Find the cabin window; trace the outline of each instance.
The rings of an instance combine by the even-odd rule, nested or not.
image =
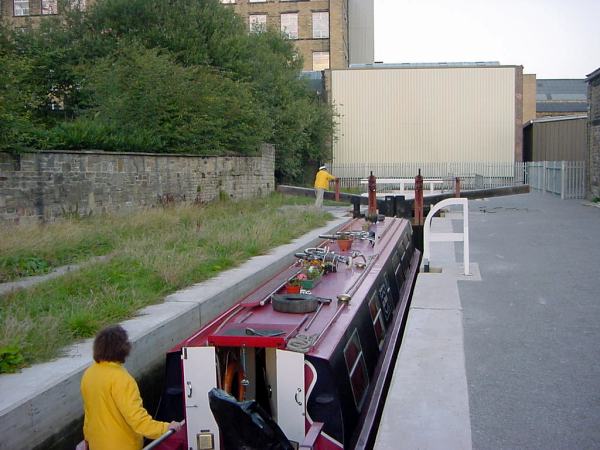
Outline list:
[[[379,287],[377,292],[383,313],[385,322],[387,323],[390,321],[393,311],[393,306],[392,299],[390,293],[390,286],[388,280],[387,274],[384,274],[383,280]]]
[[[369,302],[369,309],[378,345],[380,351],[383,346],[385,335],[385,324],[383,319],[383,315],[379,301],[376,293],[374,293],[371,298]]]
[[[368,374],[357,330],[355,329],[350,339],[344,349],[344,356],[349,376],[351,386],[356,407],[360,410],[369,384]]]

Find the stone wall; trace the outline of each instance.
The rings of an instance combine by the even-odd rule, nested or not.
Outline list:
[[[174,202],[192,202],[203,203],[225,195],[235,200],[266,195],[274,190],[274,150],[272,146],[264,145],[260,157],[204,157],[188,155],[125,153],[113,153],[93,151],[61,151],[24,153],[17,155],[0,153],[0,221],[21,223],[52,220],[65,215],[86,215],[107,212],[127,211]]]
[[[590,152],[589,159],[589,185],[588,196],[591,198],[600,198],[600,67],[588,79],[588,103],[589,109],[588,113],[589,147]]]

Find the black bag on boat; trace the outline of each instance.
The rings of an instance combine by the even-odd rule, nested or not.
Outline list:
[[[280,428],[255,400],[240,402],[223,390],[214,388],[208,394],[210,408],[219,427],[225,450],[293,450],[293,447]]]

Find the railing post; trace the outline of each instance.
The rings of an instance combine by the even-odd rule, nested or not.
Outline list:
[[[565,161],[561,161],[561,172],[560,170],[561,178],[561,199],[565,199],[566,181],[566,175],[567,177],[566,170],[566,163]]]
[[[423,227],[423,263],[425,272],[429,272],[431,255],[430,242],[434,241],[441,242],[450,242],[463,241],[464,275],[470,276],[469,237],[468,208],[468,199],[464,198],[451,198],[443,200],[432,206],[425,220]],[[457,204],[463,206],[463,233],[431,233],[431,222],[436,212],[445,207]]]

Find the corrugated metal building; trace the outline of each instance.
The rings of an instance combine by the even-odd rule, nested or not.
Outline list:
[[[447,64],[393,65],[378,64],[346,70],[333,70],[331,74],[332,100],[339,114],[338,139],[334,142],[333,151],[334,165],[345,164],[424,162],[513,162],[522,158],[522,66],[502,66],[496,63]]]
[[[535,119],[528,122],[523,128],[524,138],[524,161],[587,161],[587,115],[574,116],[556,117]]]

